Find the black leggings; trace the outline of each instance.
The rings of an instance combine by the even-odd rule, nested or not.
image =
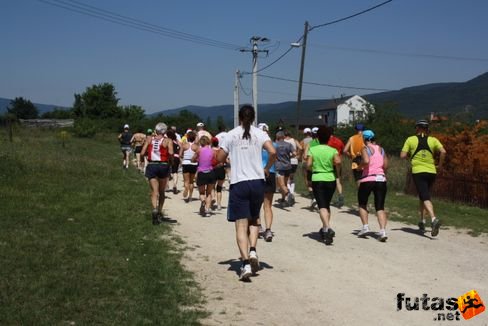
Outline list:
[[[417,174],[412,174],[413,180],[415,185],[418,192],[419,199],[423,201],[429,200],[431,199],[430,192],[431,189],[434,183],[436,176],[436,174],[430,173],[415,173]]]
[[[330,210],[330,202],[332,198],[336,188],[336,180],[332,181],[313,181],[312,184],[313,194],[317,203],[318,209],[325,208]]]
[[[374,202],[376,211],[384,210],[384,205],[387,191],[387,187],[386,182],[380,182],[373,181],[369,182],[361,182],[358,191],[358,203],[360,208],[366,209],[369,196],[373,191],[374,197]]]

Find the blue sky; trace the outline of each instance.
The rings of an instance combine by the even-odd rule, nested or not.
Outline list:
[[[74,93],[80,93],[93,84],[109,82],[115,85],[121,105],[141,105],[147,113],[189,105],[209,105],[232,104],[235,70],[251,71],[252,58],[250,53],[198,44],[135,29],[66,10],[38,0],[0,0],[0,75],[0,97],[12,98],[22,96],[34,102],[64,106],[72,106]],[[309,33],[304,76],[305,81],[329,84],[384,89],[394,89],[434,82],[466,81],[488,71],[488,45],[486,41],[488,0],[395,0],[375,10],[343,22],[314,30]],[[263,67],[276,59],[302,35],[305,20],[314,26],[352,14],[378,4],[383,0],[254,1],[140,0],[75,0],[81,3],[163,27],[244,47],[249,46],[249,38],[254,35],[266,36],[271,42],[262,46],[270,49],[269,57],[259,57],[259,67]],[[297,100],[297,84],[266,78],[258,78],[258,103],[274,103]],[[298,80],[301,49],[293,50],[281,60],[261,73],[267,75]],[[302,99],[328,98],[334,96],[373,93],[371,91],[304,85]],[[240,80],[245,92],[241,92],[241,102],[250,102],[251,76],[247,74]],[[422,57],[423,54],[454,58]],[[60,4],[60,0],[45,1]],[[72,0],[61,0],[73,4]]]

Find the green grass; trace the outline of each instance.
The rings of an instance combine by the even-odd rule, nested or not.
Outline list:
[[[199,320],[208,314],[202,307],[203,301],[201,291],[191,275],[180,266],[182,246],[174,240],[169,225],[152,226],[150,222],[149,190],[142,176],[133,169],[125,172],[121,167],[121,156],[114,136],[87,139],[69,138],[64,149],[58,131],[16,130],[13,144],[8,142],[5,130],[0,130],[0,325],[21,324],[51,325],[60,324],[111,324],[116,325],[157,324],[174,325],[199,324]]]
[[[390,167],[388,171],[388,191],[385,205],[385,209],[389,212],[388,219],[404,222],[404,223],[416,225],[419,221],[418,208],[418,197],[404,194],[404,188],[408,166],[407,162],[393,156],[390,160]],[[433,198],[434,207],[436,215],[441,219],[444,226],[449,226],[461,229],[467,229],[471,235],[476,236],[484,233],[488,233],[488,210],[463,204],[435,198]],[[350,169],[350,162],[344,159],[343,166],[343,176],[342,180],[344,189],[345,201],[346,206],[353,207],[357,207],[357,189],[352,177],[352,173]],[[297,178],[297,191],[306,194],[303,178],[300,173]],[[373,204],[373,198],[371,194],[369,204]],[[374,207],[370,212],[374,213]]]

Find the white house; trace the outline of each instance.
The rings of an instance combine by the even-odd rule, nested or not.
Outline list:
[[[335,126],[339,124],[351,124],[356,121],[364,119],[367,113],[373,111],[374,113],[374,107],[368,102],[358,95],[355,95],[346,99],[329,101],[326,105],[325,109],[316,110],[323,121],[324,124],[328,126]]]

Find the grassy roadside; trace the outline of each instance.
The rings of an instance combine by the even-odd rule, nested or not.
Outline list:
[[[414,196],[404,194],[403,191],[407,167],[407,162],[396,158],[391,158],[388,174],[388,190],[385,207],[389,214],[389,219],[415,225],[418,223],[418,198]],[[433,198],[435,213],[442,221],[443,226],[447,226],[462,229],[466,229],[471,235],[476,236],[482,233],[488,233],[488,227],[487,210],[454,202]],[[352,179],[352,174],[350,170],[350,163],[346,160],[342,164],[343,174],[343,182],[346,206],[357,208],[357,189],[355,184]],[[297,178],[297,191],[305,195],[305,186],[300,172]],[[373,195],[370,196],[369,204],[373,204]],[[369,212],[374,214],[374,208]],[[336,199],[336,194],[333,200],[333,203]],[[376,222],[371,220],[372,224]]]
[[[202,307],[202,296],[190,273],[180,266],[181,251],[172,240],[168,224],[154,227],[150,223],[148,189],[140,174],[134,170],[124,171],[121,167],[117,143],[110,137],[90,140],[73,138],[68,139],[63,149],[58,131],[18,130],[12,144],[7,141],[5,132],[1,129],[0,138],[0,284],[0,324],[124,324],[163,324],[168,325],[195,324],[207,314]]]

